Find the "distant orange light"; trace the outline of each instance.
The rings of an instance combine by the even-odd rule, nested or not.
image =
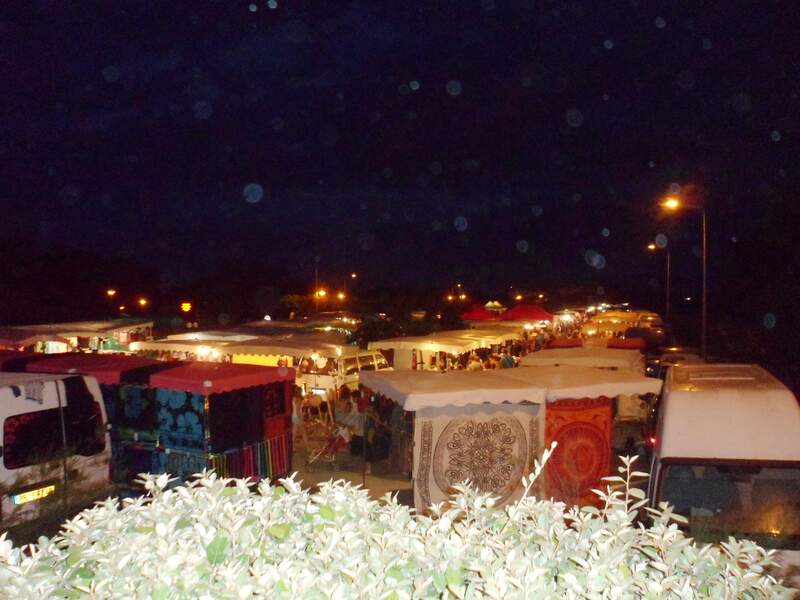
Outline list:
[[[654,446],[656,443],[656,437],[654,436],[652,436],[648,438],[648,442],[652,445]]]
[[[656,250],[657,246],[655,245],[657,244],[651,243],[647,245],[647,249],[651,251],[652,251]]]
[[[191,302],[185,301],[180,304],[180,308],[182,312],[187,313],[191,311],[193,307]]]
[[[354,272],[353,271],[350,275],[351,279],[356,279],[358,275]]]
[[[447,298],[447,301],[451,301],[455,298],[451,295],[449,295],[445,298]]]
[[[344,300],[346,296],[343,292],[339,292],[337,295],[337,298],[340,300]]]
[[[519,301],[523,299],[523,296],[521,294],[517,294],[515,297],[515,300]]]
[[[126,307],[125,305],[121,305],[117,308],[121,311],[123,311],[127,308]]]
[[[149,301],[145,298],[144,299],[143,297],[138,299],[138,304],[142,307],[144,307],[148,305]]]
[[[323,298],[327,296],[327,291],[323,289],[320,289],[316,291],[316,296],[320,298]]]
[[[466,294],[460,294],[459,297],[460,300],[466,300],[467,297]]]
[[[543,299],[544,298],[544,294],[540,293],[538,296],[539,299]]]
[[[681,204],[680,199],[673,197],[667,197],[661,204],[662,207],[669,210],[676,210],[680,208]]]
[[[117,291],[115,289],[111,289],[111,288],[106,290],[106,295],[109,297],[113,297],[116,295]]]

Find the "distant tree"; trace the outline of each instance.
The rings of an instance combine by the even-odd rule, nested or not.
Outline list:
[[[295,294],[289,294],[282,297],[280,302],[282,306],[298,315],[305,315],[310,314],[313,310],[313,299],[309,295]]]

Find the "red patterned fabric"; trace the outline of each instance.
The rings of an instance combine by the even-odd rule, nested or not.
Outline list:
[[[545,470],[546,496],[571,504],[595,504],[599,501],[590,489],[604,487],[601,478],[609,475],[611,466],[611,425],[612,421],[611,400],[603,397],[593,398],[561,400],[547,404],[545,415],[545,435],[547,448],[554,440],[559,443]]]

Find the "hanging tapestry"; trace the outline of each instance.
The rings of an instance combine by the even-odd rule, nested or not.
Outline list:
[[[561,400],[547,403],[545,434],[547,448],[554,440],[559,443],[545,470],[547,496],[569,504],[597,504],[598,498],[591,492],[592,488],[602,488],[602,477],[610,475],[611,422],[612,418],[610,398],[594,398]]]
[[[157,389],[156,398],[158,405],[159,440],[163,447],[178,450],[204,450],[204,398],[201,394],[165,389]]]
[[[482,491],[489,492],[498,498],[497,505],[502,505],[520,496],[522,492],[521,478],[530,472],[533,461],[541,452],[541,405],[516,404],[512,405],[479,405],[422,409],[416,412],[413,476],[415,505],[417,511],[425,511],[431,504],[447,500],[456,484],[468,479]]]

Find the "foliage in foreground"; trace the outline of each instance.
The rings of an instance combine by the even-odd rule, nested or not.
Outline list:
[[[668,507],[653,512],[649,528],[633,521],[644,504],[644,493],[630,486],[632,477],[640,476],[626,460],[620,477],[609,478],[612,487],[601,495],[605,507],[576,509],[528,495],[544,464],[537,463],[521,502],[502,510],[493,508],[494,500],[464,484],[448,506],[433,507],[431,516],[417,515],[388,495],[381,503],[370,499],[367,492],[340,481],[323,484],[319,492],[311,494],[290,477],[274,487],[262,481],[255,490],[243,480],[220,479],[208,471],[189,484],[168,490],[167,476],[143,476],[150,496],[122,502],[112,498],[78,515],[53,539],[41,538],[37,544],[19,549],[0,536],[0,597],[7,598],[335,598],[403,599],[408,598],[682,598],[774,598],[784,590],[765,571],[772,565],[771,554],[751,542],[731,540],[719,546],[697,546],[679,530]]]

